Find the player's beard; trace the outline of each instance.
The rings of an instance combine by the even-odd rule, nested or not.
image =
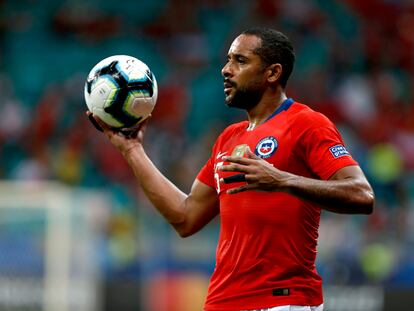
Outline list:
[[[247,87],[238,87],[236,83],[232,82],[233,86],[233,94],[226,98],[226,104],[228,107],[232,107],[246,110],[250,110],[256,106],[259,102],[263,94],[262,85],[258,83],[251,84]]]

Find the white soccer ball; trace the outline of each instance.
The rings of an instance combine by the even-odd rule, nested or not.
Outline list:
[[[97,116],[104,122],[113,128],[124,129],[132,128],[144,120],[150,115],[154,108],[156,103],[158,92],[157,83],[155,77],[147,65],[138,59],[127,55],[116,55],[104,59],[95,65],[90,72],[87,78],[84,89],[85,100],[88,108],[93,114]]]

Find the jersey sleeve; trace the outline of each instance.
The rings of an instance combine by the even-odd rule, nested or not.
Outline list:
[[[219,136],[213,146],[210,158],[207,161],[203,167],[202,167],[197,176],[197,179],[201,182],[215,189],[216,189],[216,185],[214,176],[215,170],[214,172],[215,166],[215,160],[214,160],[216,155],[218,146],[225,132],[220,135]]]
[[[313,173],[323,180],[329,179],[335,172],[344,167],[358,164],[352,157],[346,148],[342,138],[339,132],[333,123],[327,118],[321,114],[314,112],[311,118],[307,117],[300,123],[303,126],[298,137],[298,149],[304,161]]]
[[[242,122],[236,123],[229,126],[219,135],[212,149],[211,157],[202,168],[198,174],[197,179],[203,183],[215,189],[216,189],[215,170],[215,159],[218,154],[223,143],[230,137],[239,129],[247,126],[247,120]]]
[[[215,188],[214,171],[214,156],[212,155],[207,161],[200,171],[197,176],[197,179],[203,183],[213,188]]]

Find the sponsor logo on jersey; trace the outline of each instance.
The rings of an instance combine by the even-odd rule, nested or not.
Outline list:
[[[233,149],[232,156],[234,156],[243,157],[245,154],[246,150],[248,147],[248,145],[246,144],[241,144],[243,145],[238,145]]]
[[[349,153],[343,145],[335,145],[329,149],[334,158],[338,158],[344,156],[350,155]]]
[[[269,157],[272,156],[278,147],[278,143],[275,137],[271,136],[268,136],[259,141],[259,142],[256,146],[255,150],[255,154],[260,157],[264,159]]]

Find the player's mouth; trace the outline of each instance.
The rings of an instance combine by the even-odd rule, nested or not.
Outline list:
[[[224,84],[224,92],[227,96],[231,91],[232,89],[235,85],[235,83],[228,80],[225,80],[223,86]]]

